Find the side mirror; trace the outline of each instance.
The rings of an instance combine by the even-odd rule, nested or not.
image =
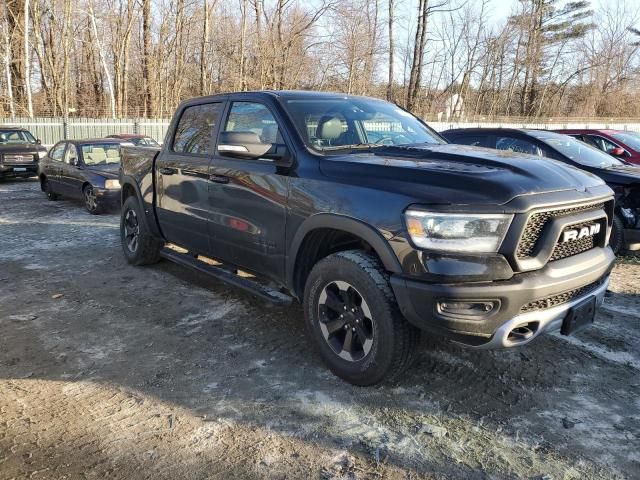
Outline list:
[[[257,159],[263,157],[272,148],[272,144],[268,143],[262,143],[260,138],[255,132],[221,132],[219,142],[217,148],[218,152],[222,155],[236,158],[253,159]]]
[[[614,147],[608,151],[609,154],[614,156],[619,157],[625,156],[625,150],[621,147]]]
[[[41,143],[41,138],[40,140],[39,138],[35,140],[35,142],[37,145],[41,145],[42,141]]]

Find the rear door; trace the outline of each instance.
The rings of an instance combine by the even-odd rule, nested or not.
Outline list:
[[[286,211],[289,180],[289,176],[271,160],[263,158],[253,160],[229,157],[216,152],[210,168],[210,199],[212,242],[212,256],[219,258],[276,280],[284,279],[284,268]],[[282,133],[282,122],[269,105],[253,100],[242,100],[241,95],[237,101],[230,102],[220,132],[251,132],[258,135],[263,143],[286,145]]]
[[[212,158],[215,135],[224,106],[224,102],[208,102],[199,104],[185,106],[181,111],[168,146],[161,153],[156,161],[157,201],[157,217],[164,236],[171,242],[197,253],[205,254],[209,252],[209,236],[208,227],[209,205],[209,164]]]

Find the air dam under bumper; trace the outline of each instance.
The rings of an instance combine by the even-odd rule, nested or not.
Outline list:
[[[401,310],[409,322],[422,329],[447,336],[460,343],[479,348],[503,348],[524,345],[543,333],[560,327],[570,307],[595,294],[598,305],[602,303],[608,282],[608,277],[615,258],[610,247],[593,249],[578,255],[549,263],[540,270],[517,274],[512,279],[504,281],[457,284],[434,284],[417,281],[405,276],[391,275],[391,283]],[[494,302],[495,306],[490,312],[464,316],[444,312],[439,307],[443,302],[451,304],[457,302]],[[513,329],[525,325],[530,330],[525,337],[515,341],[509,336]],[[540,301],[545,302],[540,309]]]

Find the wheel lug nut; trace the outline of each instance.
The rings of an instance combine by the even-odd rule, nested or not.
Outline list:
[[[354,328],[352,328],[352,331],[354,332],[357,330]]]

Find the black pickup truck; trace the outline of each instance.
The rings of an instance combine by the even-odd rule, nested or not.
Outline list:
[[[590,324],[605,293],[614,256],[608,244],[614,208],[613,193],[597,176],[557,162],[506,152],[449,144],[415,116],[392,104],[374,99],[333,93],[264,91],[195,98],[179,105],[161,150],[131,147],[123,148],[120,178],[122,189],[121,237],[125,258],[134,265],[152,264],[162,257],[196,268],[277,303],[302,301],[308,334],[332,372],[353,384],[371,385],[398,374],[411,363],[422,330],[446,336],[476,349],[523,346],[545,331],[558,330],[567,336]]]

